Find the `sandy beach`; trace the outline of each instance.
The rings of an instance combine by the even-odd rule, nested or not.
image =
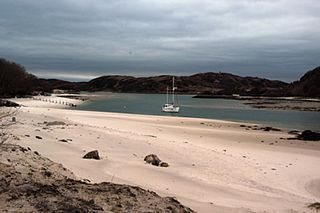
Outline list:
[[[218,120],[160,116],[141,115],[83,111],[75,110],[76,108],[58,104],[62,101],[67,101],[74,104],[81,104],[81,101],[67,98],[53,97],[58,103],[53,103],[32,99],[18,99],[12,100],[23,105],[18,111],[16,124],[11,126],[9,130],[11,134],[15,136],[14,143],[25,147],[29,147],[55,162],[60,163],[68,169],[72,171],[77,178],[95,183],[104,181],[137,186],[154,191],[163,196],[174,196],[183,204],[198,212],[312,212],[306,205],[320,200],[320,143],[285,139],[293,136],[284,131],[268,131],[247,129],[239,123]],[[155,154],[162,160],[168,163],[169,167],[156,167],[145,163],[143,159],[147,154]],[[98,150],[102,160],[92,160],[82,159],[83,155],[92,150]]]

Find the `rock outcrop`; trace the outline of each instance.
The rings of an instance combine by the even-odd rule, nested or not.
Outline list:
[[[82,157],[85,159],[91,159],[100,160],[100,156],[99,155],[98,150],[94,150],[89,152]]]
[[[307,130],[303,131],[299,136],[298,134],[297,139],[301,140],[312,141],[320,141],[320,133],[314,132],[310,130]]]
[[[300,79],[301,80],[292,83],[288,86],[288,90],[287,95],[292,96],[312,97],[313,98],[320,98],[320,66],[304,74]]]

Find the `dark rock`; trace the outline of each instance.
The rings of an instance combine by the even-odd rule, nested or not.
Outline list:
[[[308,205],[308,208],[313,209],[317,211],[320,210],[320,202],[314,202],[316,203],[312,203]]]
[[[5,107],[16,107],[20,106],[20,105],[11,101],[5,100],[0,99],[0,107],[4,106]]]
[[[160,165],[160,167],[169,167],[169,164],[165,162],[161,162]]]
[[[261,130],[268,131],[281,131],[281,130],[276,128],[270,127],[262,127]]]
[[[144,161],[147,161],[145,162],[151,164],[155,166],[159,166],[161,162],[161,161],[158,157],[158,156],[154,154],[151,154],[147,155],[144,159]]]
[[[58,141],[63,142],[67,143],[68,141],[69,140],[62,139]]]
[[[100,158],[99,154],[97,150],[94,150],[89,152],[82,157],[85,159],[91,159],[100,160]]]
[[[61,121],[54,121],[52,122],[48,122],[44,123],[48,126],[59,125],[65,125],[67,124]]]
[[[52,176],[52,172],[45,170],[43,173],[43,175],[47,177],[51,177]]]
[[[24,153],[25,152],[29,150],[23,147],[20,147],[20,151]]]
[[[296,130],[292,130],[287,132],[290,134],[298,135],[299,133],[300,132]]]
[[[314,141],[319,141],[320,139],[320,133],[314,132],[310,130],[307,130],[303,131],[299,136],[298,134],[297,139],[301,140]]]
[[[147,155],[144,159],[145,162],[146,160],[146,163],[156,166],[165,167],[169,167],[169,164],[165,162],[162,162],[157,155],[153,154],[151,154]]]
[[[82,181],[86,183],[90,183],[91,181],[88,179],[83,179]]]
[[[35,136],[37,140],[38,139],[42,139],[43,138],[39,136]]]

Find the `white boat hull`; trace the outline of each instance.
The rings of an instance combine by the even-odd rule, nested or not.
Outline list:
[[[180,109],[180,107],[179,106],[167,105],[169,104],[165,105],[162,107],[163,112],[174,113],[178,113]]]

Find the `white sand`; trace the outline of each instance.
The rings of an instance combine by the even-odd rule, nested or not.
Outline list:
[[[41,104],[34,100],[30,99],[22,101],[24,105],[29,107],[22,107],[17,117],[17,124],[12,127],[11,132],[21,139],[15,142],[37,151],[42,155],[62,164],[76,174],[80,179],[88,179],[92,182],[108,181],[140,186],[146,189],[152,190],[163,196],[173,196],[186,205],[199,212],[308,212],[306,205],[320,200],[320,142],[310,142],[306,143],[294,140],[283,140],[279,137],[291,137],[283,132],[270,132],[246,130],[237,123],[215,120],[172,117],[94,112],[48,108],[59,104]],[[150,153],[158,154],[160,159],[169,163],[171,167],[165,168],[156,167],[144,163],[143,158]],[[98,161],[81,159],[85,153],[95,149],[99,150],[100,155],[103,159]],[[63,121],[69,125],[63,126],[46,126],[43,121]],[[58,141],[62,139],[73,139],[67,143]],[[35,136],[42,136],[42,140],[36,139]]]
[[[53,95],[51,96],[35,96],[31,98],[16,98],[10,99],[10,100],[19,104],[23,106],[33,107],[50,108],[59,108],[63,109],[64,108],[68,108],[72,107],[71,104],[76,105],[83,103],[83,101],[69,98],[61,97],[60,97],[57,95]]]

